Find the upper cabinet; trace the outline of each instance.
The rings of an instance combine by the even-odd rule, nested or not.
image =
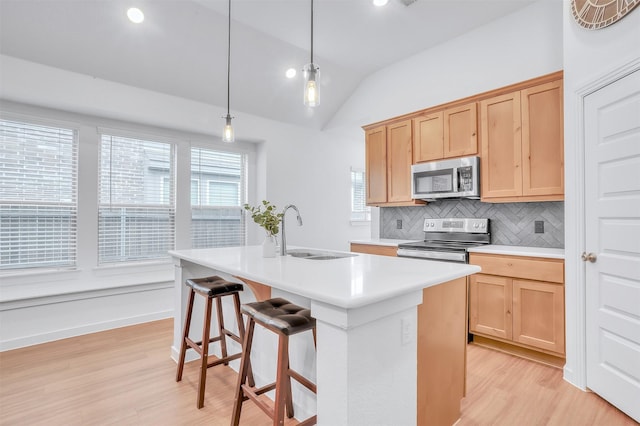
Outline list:
[[[563,89],[561,79],[486,99],[480,102],[481,132],[481,182],[482,200],[490,202],[546,201],[562,200],[564,196],[563,117]]]
[[[413,142],[414,156],[412,162],[416,163],[477,154],[477,111],[476,102],[421,115],[413,118],[413,129],[414,135]]]
[[[366,148],[367,204],[375,206],[398,206],[424,204],[424,200],[411,200],[411,164],[465,156],[480,155],[481,183],[481,200],[487,202],[555,201],[564,199],[563,98],[562,71],[494,90],[365,126]]]
[[[366,131],[366,165],[367,187],[367,205],[384,205],[391,206],[410,205],[424,203],[420,200],[411,200],[412,131],[411,120],[406,120],[374,128]]]
[[[366,132],[366,145],[365,149],[366,161],[366,193],[367,204],[373,205],[387,202],[387,183],[386,126],[382,126],[371,129]]]

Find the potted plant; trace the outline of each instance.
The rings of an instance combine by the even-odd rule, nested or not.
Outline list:
[[[276,240],[275,236],[279,233],[279,228],[283,215],[282,213],[276,213],[277,209],[275,205],[272,205],[268,200],[263,200],[261,205],[255,207],[245,203],[244,209],[250,212],[252,220],[266,230],[266,236],[263,245],[263,256],[268,257],[275,257],[276,251]]]

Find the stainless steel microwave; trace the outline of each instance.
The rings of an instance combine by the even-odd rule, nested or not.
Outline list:
[[[413,199],[432,200],[447,198],[461,198],[480,199],[480,165],[479,156],[468,157],[449,159],[416,164],[411,166],[412,177],[411,181],[412,195]]]

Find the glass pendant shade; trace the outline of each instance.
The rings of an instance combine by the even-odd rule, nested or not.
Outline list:
[[[303,69],[304,81],[304,105],[311,107],[319,106],[320,102],[320,72],[319,67],[312,63],[306,64]]]
[[[231,123],[232,118],[228,113],[226,117],[226,122],[223,131],[222,136],[222,140],[223,142],[230,143],[234,142],[234,130]]]

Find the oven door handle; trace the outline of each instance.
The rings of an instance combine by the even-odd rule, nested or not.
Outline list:
[[[466,252],[439,252],[427,250],[415,250],[399,248],[398,247],[397,254],[398,257],[410,257],[428,260],[441,260],[454,261],[462,263],[466,263],[467,259]]]

